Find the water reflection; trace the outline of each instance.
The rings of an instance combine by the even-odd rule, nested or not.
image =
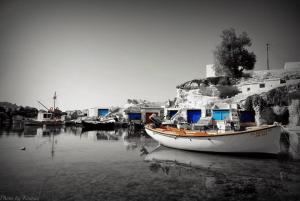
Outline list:
[[[94,131],[82,132],[82,127],[25,127],[21,134],[13,130],[1,130],[0,147],[0,158],[2,163],[0,167],[0,187],[1,193],[18,193],[22,195],[38,195],[40,200],[79,200],[108,200],[140,200],[146,198],[150,200],[267,200],[299,200],[300,196],[298,190],[300,178],[299,174],[300,168],[299,161],[283,161],[267,158],[253,158],[225,155],[209,154],[184,151],[163,147],[146,135],[143,130],[134,130],[120,129],[112,131]],[[18,150],[22,146],[26,147],[25,151]]]
[[[145,161],[149,162],[149,170],[156,174],[163,174],[167,176],[185,178],[196,177],[200,182],[201,188],[205,189],[206,196],[225,198],[234,195],[239,195],[241,200],[254,200],[258,199],[259,194],[263,194],[265,198],[278,200],[278,197],[291,195],[299,196],[299,192],[294,188],[289,188],[289,186],[299,185],[300,177],[298,173],[299,169],[299,161],[281,161],[276,159],[258,158],[251,158],[236,156],[209,154],[185,151],[160,146],[145,156]],[[218,193],[218,195],[213,193]]]
[[[24,128],[24,136],[31,137],[33,137],[39,133],[38,130],[40,128],[36,127],[27,126],[25,127]]]
[[[75,135],[79,135],[80,136],[83,132],[82,133],[83,128],[80,126],[68,126],[64,127],[64,132],[67,133],[71,133]]]
[[[19,122],[17,123],[12,124],[12,128],[11,126],[10,130],[18,134],[19,135],[21,135],[24,129],[24,123]]]

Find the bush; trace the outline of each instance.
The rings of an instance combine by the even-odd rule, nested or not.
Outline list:
[[[224,85],[226,86],[218,86],[216,87],[219,91],[220,92],[219,97],[222,98],[227,98],[227,97],[229,98],[234,96],[239,93],[240,93],[240,92],[236,86]]]

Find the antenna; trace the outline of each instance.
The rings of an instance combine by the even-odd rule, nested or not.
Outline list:
[[[269,67],[269,45],[271,44],[267,43],[266,45],[267,51],[267,69],[270,70]]]

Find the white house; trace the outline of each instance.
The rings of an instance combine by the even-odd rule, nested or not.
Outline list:
[[[214,66],[214,64],[209,64],[207,65],[206,66],[206,77],[216,77],[216,72]]]
[[[88,111],[88,117],[98,117],[98,108],[94,107],[96,108],[89,108]]]
[[[284,66],[284,70],[289,71],[300,71],[300,62],[286,62]]]
[[[261,93],[267,91],[271,90],[271,89],[279,87],[285,85],[285,80],[283,80],[279,78],[276,78],[272,79],[268,79],[261,82],[250,82],[240,85],[239,88],[242,92],[242,93],[247,94]]]

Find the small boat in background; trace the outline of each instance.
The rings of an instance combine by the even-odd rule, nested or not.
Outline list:
[[[83,126],[85,131],[90,130],[114,130],[115,128],[115,122],[117,122],[113,119],[106,119],[104,120],[83,120],[82,123]]]
[[[25,121],[25,125],[30,126],[39,126],[46,125],[55,126],[62,125],[64,124],[64,120],[63,116],[54,116],[52,112],[47,112],[42,110],[38,112],[38,114],[37,119],[28,119]]]
[[[43,104],[39,101],[37,102],[46,109],[46,111],[42,110],[41,109],[38,113],[37,119],[28,119],[25,121],[25,125],[30,126],[41,126],[45,125],[56,126],[63,125],[65,122],[64,113],[61,111],[59,109],[55,104],[57,96],[55,91],[53,98],[53,107],[49,108],[49,109]]]

